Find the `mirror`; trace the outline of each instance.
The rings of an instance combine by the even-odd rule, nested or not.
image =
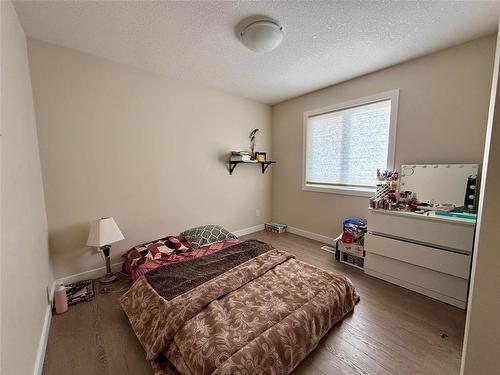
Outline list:
[[[470,176],[477,176],[479,172],[479,164],[428,164],[426,165],[401,165],[400,187],[400,191],[411,191],[416,193],[418,201],[433,201],[441,204],[446,203],[450,203],[456,206],[463,206],[467,187],[467,181]],[[476,195],[477,197],[477,189],[475,189]]]

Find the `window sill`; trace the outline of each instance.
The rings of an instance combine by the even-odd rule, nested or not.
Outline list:
[[[330,186],[310,184],[304,184],[302,188],[303,191],[308,191],[328,193],[356,196],[365,197],[370,197],[375,196],[376,192],[376,188],[349,187],[349,186],[342,187],[338,186]]]

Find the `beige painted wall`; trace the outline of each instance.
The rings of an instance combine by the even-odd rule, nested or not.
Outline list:
[[[500,247],[498,232],[500,228],[500,98],[498,94],[500,59],[500,43],[496,44],[495,71],[492,90],[484,159],[484,169],[482,179],[482,190],[480,200],[480,210],[476,232],[474,256],[472,268],[471,289],[469,297],[465,339],[463,352],[462,375],[489,374],[499,374],[500,360],[499,354],[500,344]]]
[[[271,167],[263,176],[256,166],[239,166],[231,177],[228,173],[226,163],[228,152],[233,149],[248,149],[248,133],[255,127],[260,128],[257,149],[270,152],[271,110],[269,106],[226,93],[179,81],[83,53],[30,39],[29,51],[50,237],[51,258],[56,278],[102,267],[104,262],[95,250],[85,246],[90,220],[105,216],[113,216],[126,238],[112,247],[112,262],[119,262],[121,252],[136,244],[170,234],[175,234],[189,227],[209,223],[218,223],[232,230],[247,228],[269,221],[271,214]],[[260,210],[260,216],[256,217],[256,209]]]
[[[2,224],[1,307],[1,374],[10,375],[29,374],[33,373],[44,320],[48,309],[46,286],[53,282],[49,263],[47,221],[45,210],[41,172],[26,43],[26,38],[11,2],[1,1],[2,64],[1,69],[1,160],[2,164],[1,179],[1,220]]]
[[[495,36],[489,36],[358,78],[278,104],[273,107],[273,153],[278,163],[273,174],[273,220],[285,222],[294,227],[331,237],[338,234],[343,217],[366,216],[367,198],[336,194],[302,191],[303,112],[393,89],[400,88],[395,164],[414,163],[481,163],[483,151],[495,44]]]

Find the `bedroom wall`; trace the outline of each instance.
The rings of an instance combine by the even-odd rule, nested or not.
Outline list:
[[[496,37],[492,35],[435,53],[305,95],[278,104],[273,107],[273,154],[278,162],[273,174],[273,220],[285,222],[294,227],[329,237],[336,237],[340,231],[342,220],[347,217],[367,215],[367,198],[338,194],[302,191],[303,112],[393,89],[400,88],[395,164],[414,163],[481,163],[484,143]]]
[[[499,77],[500,61],[500,43],[497,43],[495,61],[495,73],[493,79],[484,161],[484,169],[481,183],[483,187],[480,198],[478,224],[476,228],[474,256],[471,274],[471,281],[461,371],[461,375],[490,374],[497,374],[500,367],[500,359],[498,355],[500,344],[500,244],[498,240],[498,230],[500,226],[500,120],[500,94],[498,90],[500,83]]]
[[[1,177],[1,245],[2,251],[1,274],[1,374],[9,375],[38,373],[39,355],[44,350],[39,344],[45,320],[49,318],[50,311],[47,299],[46,287],[53,282],[49,263],[47,222],[44,203],[42,179],[37,138],[25,34],[20,25],[17,15],[11,2],[1,1],[1,78],[1,160],[2,164]]]
[[[238,166],[233,175],[229,175],[226,163],[229,150],[248,149],[248,135],[253,128],[259,128],[257,150],[271,152],[271,107],[241,97],[148,72],[87,54],[35,40],[29,40],[29,52],[49,228],[51,258],[56,279],[104,266],[103,260],[94,249],[85,246],[90,221],[105,216],[113,216],[126,238],[112,246],[112,263],[121,262],[120,254],[134,245],[170,234],[176,234],[187,228],[208,223],[218,223],[230,230],[238,230],[264,223],[271,217],[271,166],[264,176],[255,166]]]

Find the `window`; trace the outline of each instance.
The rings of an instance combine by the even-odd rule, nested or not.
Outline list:
[[[305,142],[304,161],[304,183],[303,188],[307,190],[322,191],[368,196],[374,192],[376,184],[376,171],[393,168],[396,124],[399,90],[391,91],[321,109],[304,113]]]

